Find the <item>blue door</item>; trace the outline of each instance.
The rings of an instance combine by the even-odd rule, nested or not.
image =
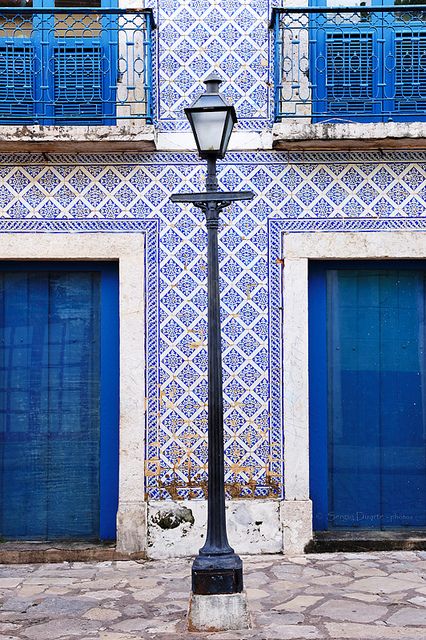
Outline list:
[[[114,539],[118,489],[118,289],[116,268],[113,264],[81,263],[10,263],[0,263],[0,534],[5,539],[53,540],[58,539]]]
[[[320,263],[310,268],[309,307],[310,339],[310,434],[311,492],[314,508],[314,528],[318,530],[341,529],[389,529],[426,527],[426,367],[425,357],[426,323],[425,319],[426,268],[421,264],[400,262],[396,263]]]

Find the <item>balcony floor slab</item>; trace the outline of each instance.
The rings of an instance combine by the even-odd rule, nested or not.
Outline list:
[[[347,151],[358,150],[397,149],[426,149],[426,122],[417,122],[357,123],[345,123],[327,122],[312,124],[301,119],[291,118],[280,123],[276,123],[273,127],[273,149],[293,151],[302,150],[343,150]]]
[[[91,152],[151,151],[156,150],[154,126],[134,121],[129,124],[120,124],[113,126],[43,126],[39,125],[23,126],[0,126],[0,152],[59,152],[64,153]]]

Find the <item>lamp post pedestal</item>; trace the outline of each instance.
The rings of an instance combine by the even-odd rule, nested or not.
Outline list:
[[[188,627],[189,631],[208,631],[212,632],[217,631],[238,630],[249,629],[251,625],[248,610],[246,592],[241,593],[212,595],[206,596],[191,594],[190,599],[188,619]]]

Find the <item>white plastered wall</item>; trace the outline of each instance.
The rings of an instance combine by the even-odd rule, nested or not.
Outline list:
[[[284,312],[283,335],[283,353],[284,435],[285,499],[281,504],[284,554],[300,554],[312,537],[312,507],[309,497],[309,398],[308,373],[308,260],[422,259],[426,258],[426,236],[424,232],[395,231],[390,232],[358,232],[354,233],[338,232],[322,232],[283,234],[284,277],[283,282],[283,302]]]
[[[144,501],[144,451],[146,406],[145,377],[145,355],[144,244],[144,234],[23,234],[1,234],[0,260],[59,260],[63,261],[82,260],[86,261],[97,260],[119,261],[120,365],[119,471],[119,507],[117,517],[117,550],[127,553],[142,552],[146,547],[146,505]]]

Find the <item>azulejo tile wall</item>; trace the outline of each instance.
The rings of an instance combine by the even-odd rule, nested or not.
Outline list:
[[[156,34],[158,47],[157,55],[156,84],[159,88],[156,108],[159,131],[176,131],[189,129],[183,110],[185,106],[189,106],[204,86],[201,82],[212,69],[219,70],[226,81],[223,87],[224,96],[232,101],[238,114],[238,129],[262,130],[269,126],[272,112],[270,84],[271,76],[270,37],[268,22],[270,3],[266,0],[161,0],[156,7],[158,29]],[[151,0],[150,7],[155,3]]]
[[[0,232],[144,232],[147,238],[147,371],[149,403],[147,425],[147,493],[152,498],[203,497],[206,480],[207,445],[206,236],[202,214],[191,206],[172,204],[168,198],[172,192],[204,189],[204,167],[195,154],[149,154],[66,156],[0,155]],[[248,204],[235,203],[223,212],[220,239],[220,257],[222,308],[227,482],[229,495],[244,497],[279,497],[283,489],[282,451],[283,445],[281,366],[281,266],[277,261],[281,254],[282,232],[321,231],[394,230],[405,229],[426,230],[426,153],[399,152],[380,154],[324,154],[248,153],[229,153],[220,166],[220,186],[225,189],[252,189],[256,197]]]

